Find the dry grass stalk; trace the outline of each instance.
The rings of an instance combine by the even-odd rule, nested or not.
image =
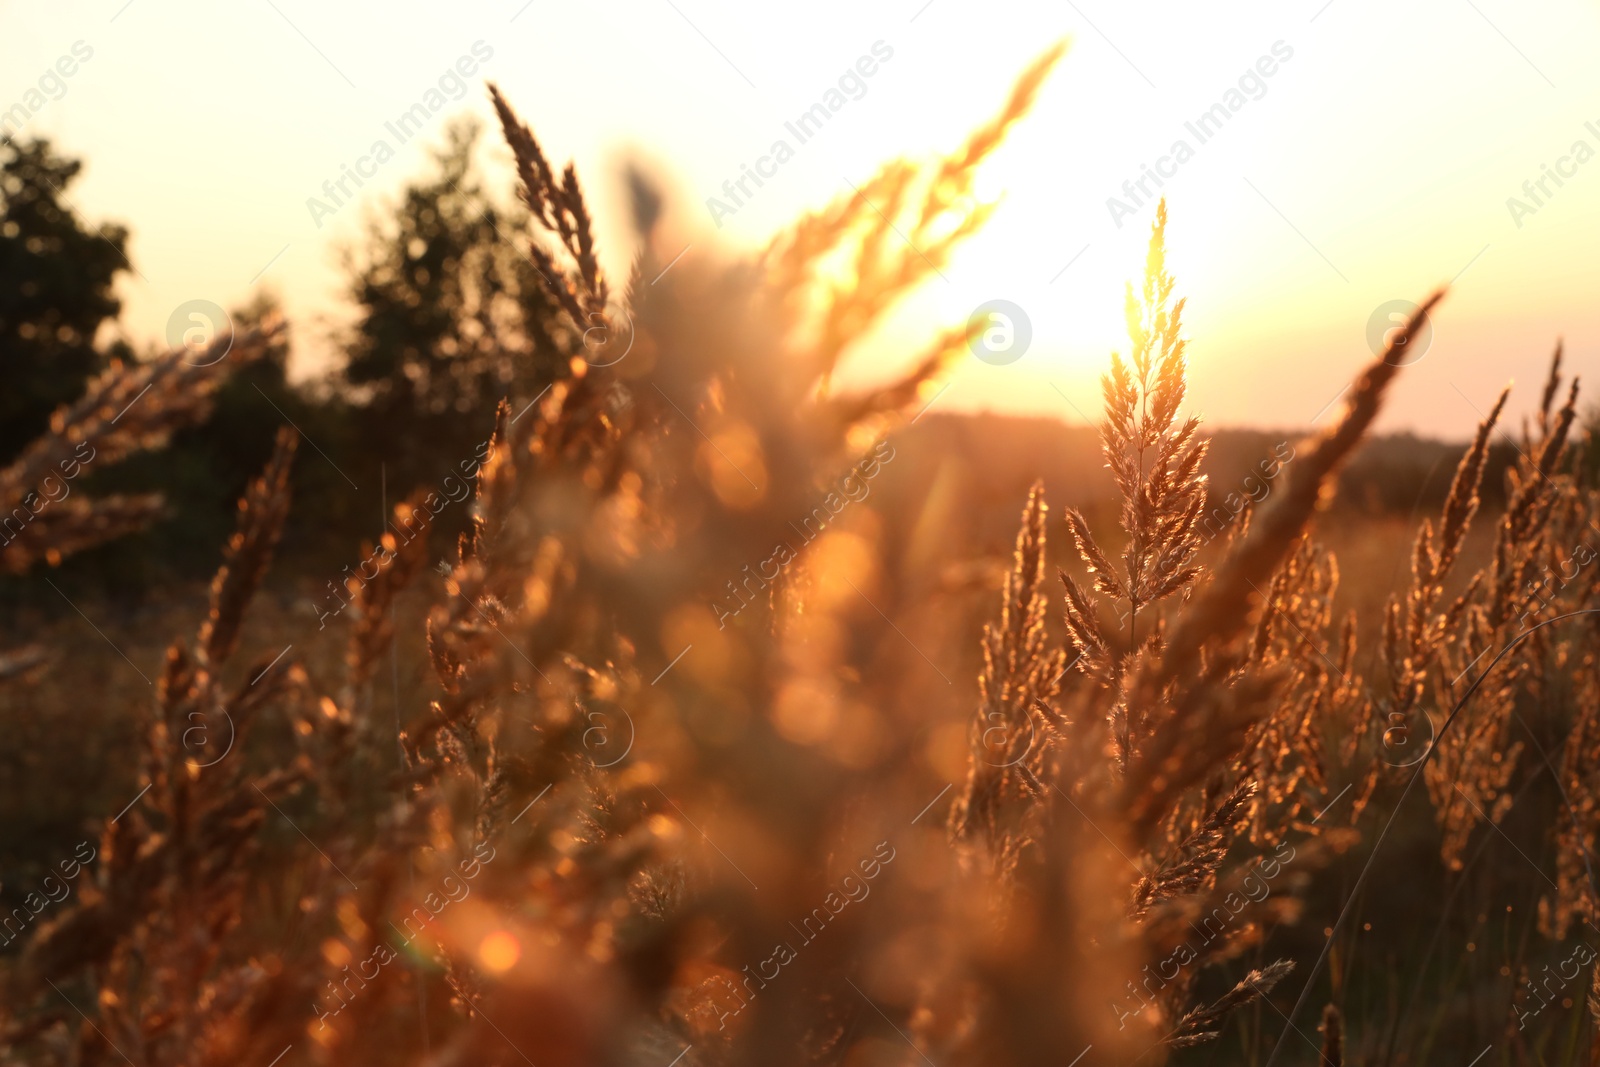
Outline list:
[[[1371,425],[1399,365],[1394,355],[1443,296],[1438,292],[1426,300],[1404,329],[1395,332],[1382,352],[1353,383],[1340,420],[1298,452],[1282,486],[1230,550],[1204,588],[1193,595],[1158,656],[1147,660],[1129,686],[1129,707],[1141,709],[1168,702],[1173,719],[1184,727],[1165,730],[1159,741],[1129,773],[1126,788],[1135,825],[1150,825],[1181,791],[1202,778],[1209,768],[1232,757],[1256,717],[1219,700],[1216,682],[1232,673],[1238,660],[1225,649],[1253,615],[1252,600],[1263,600],[1261,589],[1297,543],[1337,469]],[[1209,744],[1185,748],[1177,743],[1186,736],[1205,736]]]
[[[50,431],[29,445],[0,475],[0,534],[0,572],[19,574],[43,560],[55,565],[65,556],[141,528],[158,514],[162,501],[154,495],[116,496],[93,501],[71,493],[70,482],[91,465],[101,470],[138,451],[160,447],[176,429],[201,421],[209,412],[211,399],[221,382],[236,365],[255,359],[282,340],[284,326],[276,319],[255,332],[236,337],[230,334],[218,336],[205,351],[175,350],[143,364],[111,366],[88,385],[84,397],[57,410],[51,417]]]
[[[1332,1004],[1327,1004],[1324,1009],[1320,1030],[1323,1036],[1320,1057],[1321,1063],[1327,1067],[1343,1067],[1344,1057],[1343,1021],[1338,1008]]]
[[[1046,628],[1046,508],[1038,483],[1030,492],[1016,546],[1014,570],[1005,578],[1000,624],[984,626],[983,670],[979,678],[980,714],[973,721],[970,742],[973,754],[966,788],[950,811],[951,832],[956,840],[969,840],[980,835],[1006,868],[1015,863],[1021,844],[1031,838],[1038,828],[1006,821],[1008,813],[1035,810],[1032,803],[1046,795],[1046,760],[1054,744],[1064,740],[1066,723],[1051,705],[1066,669],[1065,652],[1048,647]]]
[[[1066,516],[1093,591],[1064,571],[1064,633],[1049,621],[1044,487],[1029,492],[996,622],[984,629],[964,781],[946,822],[952,849],[931,830],[936,788],[911,745],[948,692],[916,644],[910,587],[873,508],[841,509],[795,540],[839,475],[892,428],[966,335],[944,330],[909,371],[878,388],[833,396],[833,375],[854,345],[988,213],[967,200],[976,170],[1034,98],[1059,48],[1029,67],[998,117],[930,168],[892,163],[853,195],[801,220],[753,265],[684,261],[650,287],[636,284],[658,252],[651,232],[622,303],[612,307],[575,167],[556,175],[531,131],[493,91],[526,202],[554,245],[531,250],[553,298],[579,328],[628,320],[639,358],[615,364],[574,351],[560,379],[521,416],[502,403],[465,534],[427,612],[433,699],[403,720],[401,766],[365,700],[403,589],[424,582],[425,537],[384,533],[356,595],[336,697],[271,648],[229,688],[246,616],[287,513],[291,434],[246,497],[198,637],[171,648],[142,747],[144,794],[100,835],[102,861],[78,897],[32,935],[21,967],[6,969],[4,1040],[39,1061],[269,1065],[286,1045],[319,1064],[537,1062],[542,1067],[637,1063],[855,1062],[909,1036],[918,1055],[941,1064],[1063,1062],[1089,1044],[1110,1063],[1216,1038],[1237,1010],[1267,999],[1295,966],[1281,959],[1206,991],[1205,968],[1237,959],[1298,913],[1293,886],[1341,841],[1313,811],[1341,783],[1368,783],[1363,743],[1376,706],[1357,670],[1357,627],[1334,615],[1339,567],[1309,531],[1335,472],[1372,423],[1416,319],[1356,381],[1345,413],[1299,455],[1270,504],[1238,525],[1216,569],[1198,563],[1206,444],[1184,403],[1183,304],[1165,267],[1166,206],[1156,213],[1143,282],[1127,299],[1130,350],[1105,376],[1102,447],[1122,499],[1123,550],[1106,551],[1081,513]],[[1557,362],[1487,570],[1450,601],[1504,395],[1463,457],[1439,521],[1417,535],[1410,586],[1390,604],[1382,645],[1390,709],[1449,701],[1458,660],[1512,632],[1539,566],[1596,512],[1563,471],[1577,392],[1560,407]],[[1451,857],[1473,827],[1442,791],[1500,812],[1514,756],[1494,749],[1539,671],[1525,666],[1482,693],[1477,730],[1453,734],[1427,767]],[[1576,844],[1587,850],[1600,793],[1592,676],[1562,761]],[[125,450],[146,439],[95,414],[129,387],[113,384],[57,433]],[[1550,922],[1583,914],[1578,867],[1563,860]],[[195,411],[203,382],[169,366],[167,418]],[[1542,654],[1593,675],[1593,645],[1553,633]],[[707,604],[731,572],[749,596],[731,620]],[[1322,1058],[1344,1061],[1342,1020],[1324,1012]],[[1566,583],[1551,603],[1592,604],[1600,589],[1594,578]],[[8,475],[13,490],[65,444],[47,442]],[[403,504],[396,525],[414,533],[419,512]]]
[[[807,368],[815,372],[824,393],[847,347],[863,337],[903,294],[948,263],[952,251],[985,223],[995,205],[972,201],[977,167],[1000,146],[1010,128],[1030,110],[1043,82],[1068,49],[1064,41],[1045,51],[1020,75],[1000,112],[929,172],[903,159],[887,165],[851,193],[820,211],[808,213],[774,240],[763,257],[770,290],[791,315],[807,317],[813,357]],[[913,388],[932,378],[958,350],[956,340],[965,338],[965,329],[943,337],[906,380]],[[818,284],[819,267],[845,279]]]

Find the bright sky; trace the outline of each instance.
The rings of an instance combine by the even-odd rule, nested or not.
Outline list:
[[[129,335],[154,343],[174,309],[195,298],[237,307],[261,287],[279,294],[298,329],[296,359],[304,371],[326,357],[325,326],[343,313],[337,251],[422,163],[448,115],[471,111],[489,119],[481,81],[495,78],[556,160],[573,158],[597,202],[614,275],[630,257],[618,172],[630,155],[656,162],[675,191],[673,227],[693,257],[721,241],[754,248],[797,213],[859,185],[884,159],[947,151],[1000,105],[1017,71],[1058,38],[1073,42],[1033,112],[987,167],[980,189],[1005,198],[987,230],[914,299],[870,359],[893,363],[993,298],[1018,304],[1031,319],[1032,347],[1005,367],[966,359],[937,407],[1094,415],[1098,375],[1121,338],[1122,283],[1137,272],[1154,203],[1128,201],[1121,186],[1160,163],[1170,206],[1170,264],[1189,303],[1194,408],[1214,425],[1306,425],[1319,417],[1365,358],[1373,310],[1456,279],[1427,354],[1404,374],[1385,425],[1461,438],[1507,378],[1519,379],[1519,411],[1534,400],[1550,346],[1564,334],[1571,367],[1593,379],[1600,368],[1600,307],[1594,299],[1600,203],[1600,14],[1592,3],[1497,0],[1281,0],[1273,4],[1113,3],[1108,0],[814,0],[802,5],[666,0],[320,3],[309,0],[99,0],[47,5],[0,0],[0,115],[21,104],[27,133],[48,135],[89,166],[72,199],[91,218],[129,223],[137,276],[123,284]],[[875,46],[892,52],[818,135],[800,146],[783,127],[820,100]],[[719,230],[704,203],[782,137],[796,152]],[[384,139],[395,149],[349,204],[317,221],[306,202]],[[384,127],[442,86],[446,105],[405,143]],[[1203,141],[1185,126],[1219,103],[1228,118]],[[1181,164],[1165,159],[1180,138],[1190,147]],[[1134,208],[1114,221],[1109,196]],[[1566,175],[1533,188],[1547,166]],[[1534,210],[1513,219],[1510,196]]]

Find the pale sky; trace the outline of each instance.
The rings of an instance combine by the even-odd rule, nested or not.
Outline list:
[[[1301,426],[1331,415],[1328,404],[1369,355],[1365,334],[1374,309],[1456,279],[1427,354],[1403,374],[1384,426],[1462,438],[1508,378],[1518,379],[1516,413],[1534,401],[1550,346],[1564,334],[1571,367],[1593,379],[1600,364],[1595,258],[1600,218],[1600,15],[1592,2],[1285,0],[1272,4],[1112,3],[1107,0],[877,0],[789,5],[673,0],[315,3],[310,0],[90,0],[45,6],[0,0],[0,115],[21,104],[28,134],[47,135],[88,166],[72,200],[89,218],[127,223],[137,275],[122,284],[129,337],[154,344],[174,309],[195,298],[237,307],[263,287],[280,296],[297,330],[296,361],[303,372],[326,358],[325,325],[345,314],[336,251],[422,164],[449,115],[470,112],[489,120],[482,81],[496,79],[555,160],[574,159],[600,214],[601,242],[616,277],[631,257],[618,169],[630,155],[655,162],[673,191],[670,230],[693,257],[724,243],[754,249],[792,217],[860,184],[887,158],[946,152],[999,106],[1019,69],[1059,38],[1073,41],[1034,110],[985,169],[979,191],[1004,198],[989,227],[903,308],[862,372],[880,373],[987,300],[1011,300],[1031,318],[1032,347],[1009,366],[964,360],[936,407],[1093,416],[1098,376],[1121,337],[1122,284],[1138,270],[1153,204],[1147,200],[1118,226],[1106,201],[1185,140],[1193,155],[1167,162],[1170,265],[1188,302],[1193,408],[1213,425]],[[892,53],[823,129],[718,228],[704,202],[768,148],[873,48]],[[384,139],[396,152],[333,217],[315,220],[306,202]],[[406,144],[384,127],[442,85],[448,103]],[[1204,144],[1187,126],[1217,103],[1235,108]],[[1566,172],[1532,201],[1522,190],[1548,167]],[[1536,209],[1514,219],[1510,196]]]

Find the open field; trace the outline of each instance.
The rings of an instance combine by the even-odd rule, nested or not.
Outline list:
[[[1006,153],[1050,101],[1071,41],[1039,34],[1041,12],[999,5],[1031,50],[993,102],[958,138],[828,185],[757,243],[713,234],[777,210],[857,118],[898,107],[906,85],[971,97],[993,72],[928,56],[976,52],[993,22],[938,0],[891,16],[900,35],[838,46],[836,26],[761,23],[786,54],[824,36],[825,86],[774,95],[804,108],[687,223],[672,170],[629,148],[596,181],[596,114],[622,100],[708,146],[728,132],[650,110],[713,70],[763,92],[715,41],[735,23],[655,10],[711,53],[657,84],[627,48],[655,24],[525,4],[442,61],[401,51],[434,15],[409,10],[381,64],[427,75],[398,89],[370,58],[350,74],[313,40],[349,16],[333,6],[302,29],[278,3],[262,16],[321,60],[314,73],[401,112],[351,165],[323,163],[316,126],[347,103],[280,80],[274,94],[315,104],[293,122],[294,149],[190,152],[164,196],[226,154],[243,197],[272,165],[328,177],[307,204],[314,228],[347,226],[336,321],[313,322],[297,270],[284,300],[255,284],[306,238],[274,236],[236,307],[186,297],[153,342],[129,330],[158,284],[135,266],[129,228],[88,216],[70,196],[84,165],[28,124],[120,62],[115,44],[72,46],[0,119],[0,845],[0,1063],[68,1067],[737,1067],[1515,1066],[1600,1064],[1600,421],[1579,374],[1595,362],[1580,277],[1539,257],[1585,238],[1553,219],[1583,205],[1580,141],[1511,199],[1518,241],[1481,238],[1459,200],[1502,181],[1436,165],[1454,147],[1418,128],[1381,197],[1328,146],[1274,155],[1228,191],[1206,184],[1246,125],[1287,111],[1309,127],[1388,123],[1451,37],[1447,20],[1374,92],[1323,72],[1354,4],[1293,13],[1283,37],[1242,44],[1170,6],[1137,41],[1170,49],[1154,80],[1097,25],[1088,70],[1140,83],[1074,139],[1051,128],[1048,165],[1019,169]],[[1110,201],[1110,228],[1138,230],[1123,289],[1106,289],[1111,236],[1085,236],[1030,179],[1083,183],[1063,153],[1083,139],[1096,181],[1180,99],[1207,103]],[[444,113],[486,74],[522,80],[529,55],[570,74],[565,118],[490,81],[476,121]],[[263,54],[194,48],[177,67],[189,96],[230,100]],[[1442,284],[1347,315],[1424,257]],[[173,12],[148,0],[109,15],[125,47]],[[1508,93],[1494,105],[1543,138],[1551,117]],[[1572,317],[1569,342],[1529,340],[1531,313]],[[1491,69],[1462,42],[1461,114]],[[1504,344],[1520,385],[1483,385],[1490,344]],[[1471,8],[1554,94],[1564,91],[1475,4]],[[344,210],[389,180],[404,183],[379,211]],[[231,6],[206,15],[254,41],[261,31]],[[972,277],[1011,279],[969,308]],[[749,102],[721,95],[714,110],[731,127]],[[1118,311],[1123,338],[1084,361]]]

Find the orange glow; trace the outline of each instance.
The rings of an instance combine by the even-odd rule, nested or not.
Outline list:
[[[338,968],[348,965],[353,958],[349,949],[342,941],[335,939],[328,939],[323,942],[322,951],[323,956],[332,967]]]
[[[509,932],[501,930],[488,935],[480,944],[478,951],[479,962],[487,970],[496,974],[504,973],[514,967],[521,957],[522,951],[520,943],[516,937]]]
[[[676,163],[667,173],[668,222],[691,267],[718,246],[754,251],[803,211],[818,210],[896,156],[921,161],[952,147],[996,111],[1016,75],[1049,41],[1074,41],[1027,116],[979,172],[971,200],[999,205],[990,220],[841,373],[841,389],[912,356],[934,327],[956,327],[983,301],[1003,296],[1027,311],[1033,347],[1010,368],[962,358],[936,411],[994,409],[1075,419],[1095,406],[1098,370],[1110,348],[1122,346],[1122,281],[1136,274],[1155,193],[1168,196],[1174,219],[1173,270],[1190,299],[1194,407],[1219,425],[1260,422],[1266,404],[1282,423],[1307,424],[1367,355],[1362,330],[1374,306],[1457,278],[1457,293],[1439,321],[1440,353],[1405,376],[1386,422],[1453,434],[1473,415],[1450,384],[1475,397],[1506,378],[1506,349],[1560,324],[1578,371],[1590,371],[1600,323],[1584,284],[1600,175],[1568,166],[1576,140],[1592,145],[1595,21],[1585,6],[1563,2],[1504,39],[1470,8],[1409,8],[1377,40],[1366,19],[1295,15],[1260,0],[1219,9],[1172,3],[1095,10],[1003,0],[972,20],[935,9],[890,28],[875,6],[824,0],[802,24],[755,4],[718,16],[743,29],[718,42],[735,66],[766,65],[755,93],[666,5],[655,5],[616,41],[615,75],[537,116],[595,186],[601,255],[613,281],[627,278],[634,254],[615,154],[625,144]],[[75,201],[88,216],[133,223],[138,274],[120,284],[133,337],[159,339],[175,306],[199,296],[236,308],[261,291],[279,295],[293,320],[345,317],[337,247],[360,239],[366,209],[377,210],[423,172],[448,116],[474,115],[494,126],[480,81],[330,219],[311,215],[306,203],[385,132],[391,101],[415,97],[442,41],[469,43],[480,31],[467,11],[439,4],[390,26],[358,4],[318,12],[324,31],[368,77],[360,92],[328,95],[322,79],[295,77],[309,49],[226,47],[260,35],[260,6],[217,6],[188,28],[208,45],[181,54],[160,20],[121,19],[62,99],[39,109],[25,129],[88,159]],[[867,93],[733,215],[715,218],[705,204],[731,173],[780,136],[787,105],[827,88],[816,57],[864,48],[881,36],[894,51]],[[550,9],[544,34],[488,35],[493,56],[474,79],[495,78],[512,100],[549,101],[589,76],[586,54],[549,44],[609,34],[608,16],[594,4]],[[4,70],[44,70],[82,29],[69,4],[17,9],[0,45]],[[131,111],[162,128],[205,129],[209,147],[179,176],[164,165],[163,148],[122,119]],[[298,116],[299,149],[242,169],[231,162],[257,152],[262,132],[246,115]],[[1402,174],[1331,147],[1369,144],[1375,129],[1405,126],[1409,148]],[[315,374],[338,357],[319,330],[295,333],[294,373]],[[1239,86],[1251,77],[1224,128],[1200,138],[1187,127]],[[735,501],[753,489],[718,457],[707,464]],[[1387,70],[1382,81],[1350,83],[1348,56]],[[654,358],[647,332],[621,365],[630,374]],[[231,94],[188,94],[174,89],[210,77]],[[860,281],[843,263],[829,281],[845,288]],[[951,78],[949,56],[984,57]],[[708,100],[726,110],[727,121],[703,122]],[[756,42],[781,38],[786,46],[768,55]],[[693,65],[666,59],[699,47]]]

